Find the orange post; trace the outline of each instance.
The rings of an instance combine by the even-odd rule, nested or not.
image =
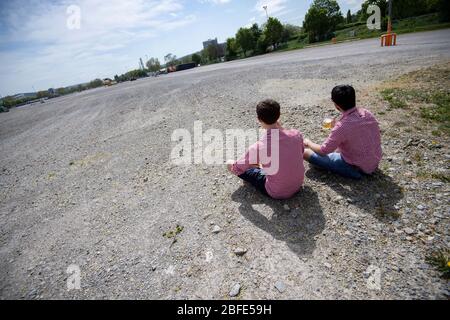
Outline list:
[[[391,20],[392,14],[392,1],[393,0],[389,1],[389,15],[387,32],[388,33],[381,36],[381,46],[396,46],[397,42],[397,34],[392,32],[392,18]]]
[[[396,46],[397,42],[397,34],[395,33],[389,33],[381,36],[381,46]]]

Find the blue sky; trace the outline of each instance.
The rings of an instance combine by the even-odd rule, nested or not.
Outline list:
[[[43,90],[85,82],[97,78],[112,77],[138,67],[139,58],[157,57],[162,61],[165,54],[171,53],[180,57],[202,49],[202,41],[216,37],[222,42],[234,35],[239,27],[249,25],[254,22],[262,23],[266,20],[263,5],[268,5],[269,15],[274,16],[285,22],[300,25],[312,0],[103,0],[13,0],[0,3],[0,73],[0,94],[4,96],[10,94]],[[66,22],[70,17],[66,10],[72,5],[79,6],[81,19],[79,29],[69,29]],[[362,0],[338,0],[344,15],[348,9],[354,11],[360,8]]]

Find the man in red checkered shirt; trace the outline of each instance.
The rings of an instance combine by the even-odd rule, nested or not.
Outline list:
[[[354,88],[348,85],[341,85],[334,88],[332,92],[332,100],[338,110],[342,113],[342,117],[338,121],[334,121],[332,132],[326,141],[321,145],[316,144],[306,138],[304,142],[305,148],[304,159],[314,165],[328,170],[348,178],[360,179],[365,174],[371,174],[375,172],[382,158],[381,137],[379,125],[375,117],[368,110],[356,107],[356,96]]]

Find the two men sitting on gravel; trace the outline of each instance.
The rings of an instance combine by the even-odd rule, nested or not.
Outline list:
[[[370,175],[375,172],[382,158],[381,139],[379,124],[373,115],[368,110],[356,107],[356,96],[354,88],[348,85],[339,85],[332,90],[332,100],[336,108],[343,115],[337,120],[333,120],[331,125],[332,130],[327,140],[321,146],[308,139],[303,140],[302,132],[285,129],[279,124],[280,112],[280,106],[276,101],[266,100],[259,103],[257,107],[257,114],[259,122],[266,131],[266,135],[253,145],[242,158],[235,162],[228,164],[228,170],[254,186],[264,194],[276,199],[287,199],[295,195],[303,187],[305,169],[303,163],[300,159],[304,159],[314,166],[324,169],[345,177],[355,179],[360,179],[366,174]]]

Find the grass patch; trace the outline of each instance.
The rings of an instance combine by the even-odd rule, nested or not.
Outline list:
[[[283,52],[295,50],[299,49],[303,49],[305,47],[305,43],[298,40],[292,40],[288,42],[279,46],[276,52]]]
[[[173,239],[184,230],[184,227],[182,226],[177,225],[175,229],[176,230],[171,230],[167,232],[166,231],[163,235],[163,237],[170,239]]]
[[[388,102],[391,109],[410,109],[414,106],[418,107],[420,117],[430,122],[437,124],[437,129],[433,130],[433,136],[440,136],[442,132],[446,134],[450,134],[450,90],[428,89],[427,88],[419,89],[389,88],[381,91],[380,93],[384,100]]]
[[[401,213],[398,211],[393,209],[389,209],[385,207],[382,203],[380,203],[376,206],[375,211],[375,213],[378,217],[383,218],[393,219],[397,219],[401,217]]]
[[[420,179],[425,179],[430,178],[430,174],[428,172],[421,169],[422,170],[418,170],[416,174],[416,177]]]
[[[442,181],[440,182],[449,183],[450,181],[450,176],[449,174],[439,173],[432,173],[431,176],[434,179]]]
[[[55,178],[56,177],[56,173],[52,172],[51,171],[48,175],[48,179],[51,180]]]
[[[437,251],[432,253],[428,256],[426,258],[427,263],[428,263],[433,266],[440,272],[441,272],[441,276],[445,279],[450,279],[450,250],[446,248],[446,250]]]
[[[170,230],[164,233],[163,236],[164,237],[168,239],[172,239],[172,242],[170,246],[171,247],[178,242],[177,237],[184,229],[184,227],[179,225],[177,225],[175,229],[176,230]]]
[[[436,172],[431,172],[420,169],[416,173],[416,177],[420,179],[433,179],[438,180],[445,183],[449,183],[450,181],[450,175],[446,173]]]
[[[439,123],[439,130],[446,133],[450,133],[450,91],[446,92],[435,92],[431,94],[427,97],[427,105],[421,107],[420,112],[421,117],[427,120],[433,121]]]
[[[381,94],[384,100],[388,102],[390,107],[394,109],[403,109],[407,107],[406,101],[405,101],[403,95],[399,94],[398,90],[390,88],[391,89],[385,89],[381,91]]]
[[[415,161],[419,166],[423,164],[423,156],[421,152],[420,151],[416,151],[411,157],[413,161]]]

